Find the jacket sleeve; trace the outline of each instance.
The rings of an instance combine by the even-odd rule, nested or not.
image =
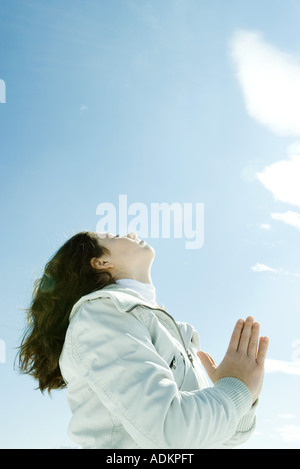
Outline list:
[[[240,445],[246,442],[250,437],[253,433],[256,427],[256,412],[259,400],[258,398],[250,409],[240,420],[238,424],[237,429],[234,435],[228,440],[223,443],[219,448],[224,449],[232,448]],[[199,336],[197,331],[194,330],[192,341],[192,345],[195,356],[197,351],[201,349]]]
[[[70,324],[73,347],[73,357],[88,383],[108,410],[120,419],[124,427],[140,447],[164,449],[175,448],[215,448],[221,446],[235,435],[241,420],[251,409],[252,399],[250,391],[242,382],[235,378],[224,378],[218,381],[214,387],[190,392],[180,392],[169,367],[153,346],[148,328],[132,314],[120,312],[106,301],[104,309],[97,300],[85,302]]]
[[[256,426],[256,415],[255,415],[258,404],[258,399],[253,405],[247,414],[244,415],[238,424],[236,433],[227,441],[226,441],[222,447],[224,449],[228,448],[232,448],[236,446],[240,445],[247,441],[254,431]]]

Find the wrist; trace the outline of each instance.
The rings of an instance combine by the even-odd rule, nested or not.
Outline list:
[[[237,413],[241,417],[245,414],[252,408],[253,398],[249,388],[242,381],[237,378],[231,377],[225,377],[218,380],[215,384],[215,388],[227,394],[227,395],[233,402],[236,408]]]

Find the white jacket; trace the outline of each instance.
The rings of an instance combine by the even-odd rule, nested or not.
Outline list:
[[[255,409],[249,389],[237,378],[223,378],[210,388],[196,353],[200,348],[198,334],[191,325],[175,321],[163,308],[153,308],[135,291],[114,284],[82,297],[73,307],[63,349],[60,358],[60,368],[67,385],[68,402],[73,415],[69,427],[69,436],[82,448],[109,448],[121,449],[144,448],[160,449],[181,448],[227,448],[241,444],[249,438],[255,426]]]

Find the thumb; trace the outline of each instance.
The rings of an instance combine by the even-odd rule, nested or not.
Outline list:
[[[214,361],[210,355],[207,352],[199,351],[198,350],[197,355],[200,359],[208,375],[212,382],[216,381],[213,378],[214,372],[217,367]]]

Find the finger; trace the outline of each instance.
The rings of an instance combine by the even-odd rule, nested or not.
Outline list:
[[[260,365],[264,365],[265,360],[267,353],[269,345],[269,338],[267,337],[261,337],[259,343],[259,347],[257,355],[257,363]]]
[[[201,353],[203,353],[210,361],[212,366],[216,368],[217,366],[214,361],[210,354],[207,352],[199,351],[197,354],[201,361]]]
[[[251,336],[249,341],[248,352],[248,356],[253,359],[256,359],[257,355],[257,351],[258,345],[259,335],[260,327],[259,323],[255,322],[252,327]]]
[[[214,377],[213,377],[216,366],[213,360],[208,353],[202,351],[198,351],[197,354],[201,361],[201,362],[205,369],[208,375],[212,382],[214,382]]]
[[[216,368],[217,366],[214,361],[210,354],[206,352],[206,353],[210,360],[213,366]]]
[[[241,335],[244,325],[244,321],[243,319],[239,319],[236,324],[232,334],[230,342],[228,347],[228,351],[230,352],[235,351],[233,352],[237,351]]]
[[[210,362],[211,366],[216,366],[214,361],[209,353],[202,351],[198,351],[197,354],[201,361],[209,360],[208,361]]]
[[[249,316],[246,320],[243,329],[238,347],[238,351],[242,352],[243,353],[247,353],[249,344],[249,339],[250,341],[252,327],[254,320],[253,316]]]

